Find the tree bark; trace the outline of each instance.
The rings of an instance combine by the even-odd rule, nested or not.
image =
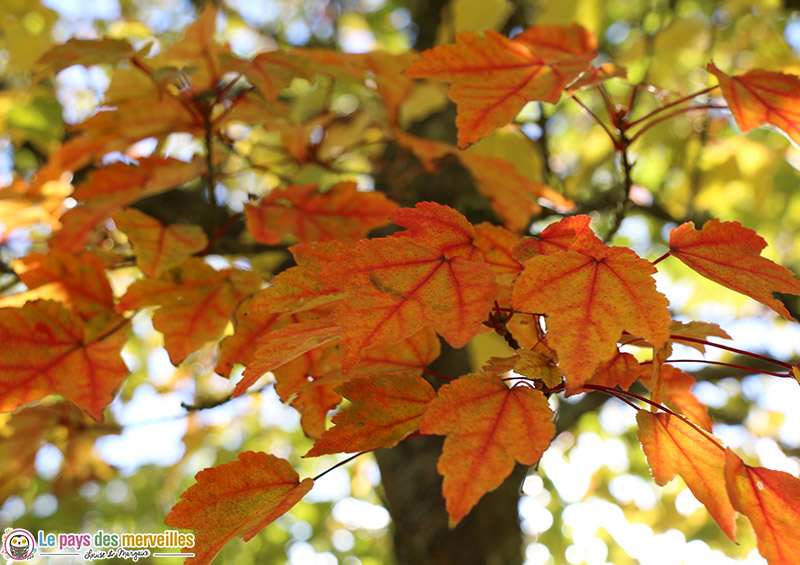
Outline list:
[[[517,505],[521,484],[528,469],[519,465],[509,478],[496,490],[486,495],[465,519],[453,530],[449,529],[442,491],[442,479],[436,468],[443,442],[443,437],[424,436],[408,440],[391,449],[379,450],[376,456],[382,475],[382,482],[388,509],[392,517],[395,554],[397,565],[435,564],[440,565],[516,565],[522,562],[522,534],[519,527]],[[435,371],[455,376],[470,372],[469,362],[465,350],[455,350],[443,344],[443,353],[431,367]]]

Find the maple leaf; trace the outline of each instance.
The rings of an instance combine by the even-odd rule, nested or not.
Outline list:
[[[117,305],[117,311],[122,312],[149,306],[161,306],[153,316],[153,326],[164,335],[165,347],[173,364],[177,365],[208,341],[217,338],[222,334],[239,302],[256,291],[260,284],[260,278],[255,273],[233,269],[217,271],[198,258],[189,258],[178,266],[163,274],[161,278],[140,280],[132,284]]]
[[[800,112],[797,107],[800,102],[800,77],[795,75],[755,69],[749,71],[742,75],[728,76],[710,62],[706,69],[717,77],[724,97],[740,129],[744,134],[762,125],[774,125],[796,144],[800,146]]]
[[[576,23],[569,26],[533,26],[511,39],[489,30],[483,37],[473,32],[461,32],[455,35],[456,44],[439,46],[422,53],[421,58],[406,68],[405,75],[415,78],[431,78],[452,83],[447,94],[457,104],[458,114],[456,122],[459,132],[458,146],[463,148],[512,121],[527,102],[536,100],[557,103],[564,88],[586,69],[594,57],[597,43],[593,34]]]
[[[712,427],[712,422],[707,409],[690,390],[697,383],[693,376],[672,366],[662,365],[660,379],[661,392],[669,407],[676,408],[693,422],[710,433]],[[647,379],[642,380],[647,385]]]
[[[77,64],[87,66],[108,63],[117,63],[132,56],[134,52],[133,47],[126,40],[105,38],[101,40],[92,40],[71,38],[64,43],[53,47],[40,57],[36,64],[47,66],[50,73],[55,74],[66,68]]]
[[[676,257],[698,273],[711,280],[761,302],[789,320],[794,320],[782,303],[771,295],[776,291],[800,295],[800,282],[790,270],[759,255],[767,244],[756,232],[736,222],[723,222],[715,219],[706,222],[701,230],[696,230],[693,222],[686,222],[670,232],[670,254]]]
[[[18,180],[8,187],[0,188],[0,242],[4,241],[9,234],[21,228],[26,228],[40,222],[54,230],[60,228],[60,223],[57,218],[63,211],[64,199],[72,193],[72,188],[68,183],[55,180],[50,180],[40,183],[28,184]]]
[[[15,260],[14,265],[16,274],[30,290],[0,299],[0,306],[22,306],[25,302],[38,299],[52,299],[60,302],[87,322],[94,318],[104,318],[100,323],[108,322],[110,318],[115,318],[113,293],[105,274],[105,267],[101,259],[94,253],[86,252],[75,255],[54,250],[47,255],[34,253]]]
[[[547,315],[548,341],[557,353],[566,376],[567,392],[571,394],[577,392],[600,364],[610,359],[616,351],[616,343],[625,329],[644,337],[655,347],[662,347],[669,336],[670,316],[666,298],[655,289],[655,283],[651,275],[656,272],[651,263],[640,258],[631,249],[605,246],[596,238],[580,240],[579,251],[567,250],[535,256],[525,261],[523,271],[513,285],[512,304],[516,310]]]
[[[643,376],[643,367],[640,366],[639,362],[633,355],[617,350],[614,356],[608,361],[600,365],[592,376],[586,383],[614,388],[618,386],[624,390],[628,390],[633,383]]]
[[[681,476],[692,493],[705,506],[723,531],[731,540],[735,541],[736,513],[727,494],[725,484],[725,451],[718,445],[678,418],[664,413],[655,414],[641,409],[636,416],[639,426],[638,436],[656,483],[662,486],[672,480],[676,474]]]
[[[398,207],[380,192],[359,192],[354,182],[343,182],[335,185],[327,192],[320,192],[315,185],[291,186],[285,189],[275,189],[255,205],[249,204],[245,207],[248,228],[258,242],[275,245],[288,236],[293,236],[298,242],[324,241],[328,240],[355,241],[362,238],[372,229],[386,224],[391,213]]]
[[[115,214],[113,218],[118,228],[126,233],[136,253],[136,263],[146,276],[157,278],[164,272],[176,266],[189,256],[204,249],[208,241],[201,227],[192,225],[174,225],[166,226],[159,221],[134,208],[127,208]]]
[[[255,297],[248,297],[237,306],[234,316],[234,334],[226,337],[220,342],[217,363],[215,371],[222,376],[229,376],[235,364],[249,365],[254,354],[253,344],[262,336],[268,333],[278,325],[281,315],[279,314],[261,311],[253,311],[252,306]]]
[[[295,312],[313,309],[338,300],[345,295],[336,288],[319,280],[323,267],[332,261],[335,255],[346,248],[341,242],[331,241],[320,243],[297,244],[289,248],[297,264],[296,268],[292,267],[278,274],[272,281],[272,285],[256,295],[252,307],[253,312],[268,312],[272,313]]]
[[[314,318],[287,324],[262,336],[259,342],[261,344],[254,354],[254,358],[243,373],[243,378],[237,383],[233,396],[239,396],[266,372],[278,368],[308,352],[316,349],[338,338],[339,328],[326,317]]]
[[[451,528],[458,524],[469,512],[484,494],[497,488],[512,471],[516,461],[526,466],[535,464],[547,448],[555,432],[552,412],[542,392],[523,386],[509,388],[496,374],[479,372],[461,377],[439,389],[437,397],[429,405],[420,424],[420,431],[424,434],[446,435],[442,454],[436,467],[444,477],[443,490]]]
[[[755,532],[759,551],[770,565],[789,565],[795,563],[800,549],[800,538],[796,535],[800,524],[800,512],[798,504],[800,500],[800,480],[788,473],[764,468],[748,466],[728,448],[725,453],[725,476],[727,491],[734,508],[749,518]]]
[[[719,337],[725,339],[733,339],[718,325],[713,323],[693,321],[686,323],[673,320],[670,327],[671,336],[670,343],[677,342],[687,346],[692,347],[704,354],[705,352],[705,344],[681,339],[683,337],[706,340],[709,336]]]
[[[36,300],[26,304],[21,308],[0,308],[0,411],[11,411],[23,405],[43,398],[51,394],[59,394],[85,410],[96,420],[102,420],[102,411],[112,400],[116,391],[129,372],[119,355],[126,340],[125,331],[115,331],[99,336],[87,337],[82,320],[57,302],[48,300]]]
[[[227,542],[237,536],[248,541],[269,524],[292,508],[313,487],[313,480],[309,478],[299,481],[299,477],[287,461],[262,452],[247,451],[239,454],[238,460],[201,471],[196,475],[196,483],[181,495],[181,499],[172,509],[164,522],[170,527],[196,530],[194,545],[183,549],[196,554],[185,561],[186,565],[203,565],[211,563]]]
[[[567,249],[580,250],[586,245],[591,245],[591,241],[596,240],[596,236],[589,226],[591,219],[588,215],[578,215],[565,218],[548,226],[536,237],[521,238],[512,251],[512,256],[521,263],[537,255],[544,255]]]
[[[319,439],[305,456],[312,457],[330,453],[353,452],[392,447],[416,429],[428,404],[437,394],[426,380],[412,374],[393,374],[353,380],[339,386],[336,391],[353,403],[333,417],[334,426]]]
[[[425,327],[399,343],[372,346],[364,350],[358,363],[348,374],[348,378],[355,378],[376,375],[396,373],[401,371],[421,375],[424,369],[439,357],[441,350],[440,342],[434,330],[429,327]]]
[[[412,230],[409,236],[400,235],[357,242],[352,248],[341,251],[323,271],[323,280],[332,286],[349,292],[347,298],[338,304],[331,317],[340,328],[340,338],[344,353],[342,364],[346,372],[354,366],[364,348],[383,343],[396,343],[429,324],[454,347],[463,347],[478,331],[495,297],[494,275],[487,263],[466,259],[476,253],[470,250],[474,231],[458,212],[446,206],[426,202],[418,203],[416,209],[400,211],[397,221],[408,227],[418,220],[427,223],[429,216],[451,218],[443,222],[463,226],[455,240],[453,234],[440,231]]]
[[[206,166],[201,158],[189,163],[169,158],[147,158],[142,160],[135,166],[119,163],[115,163],[105,168],[94,170],[83,183],[78,186],[73,197],[83,204],[66,212],[61,218],[63,228],[51,239],[51,246],[62,251],[73,252],[81,250],[88,241],[95,226],[122,208],[139,200],[171,189],[198,176]]]
[[[554,388],[561,384],[562,380],[562,374],[556,363],[554,356],[554,352],[548,348],[543,347],[540,343],[539,350],[534,350],[520,349],[516,351],[518,358],[514,366],[514,371],[529,378],[541,380],[548,388]]]

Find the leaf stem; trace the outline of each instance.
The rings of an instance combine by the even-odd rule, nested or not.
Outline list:
[[[671,254],[669,251],[665,253],[657,259],[652,262],[652,266],[653,264],[654,266],[671,255]]]
[[[214,246],[231,226],[231,225],[244,216],[243,212],[239,212],[232,215],[226,220],[209,241],[208,245],[199,254],[199,256],[204,256],[209,255]]]
[[[684,363],[688,362],[695,363],[700,363],[723,366],[749,371],[749,372],[763,374],[783,378],[791,378],[789,374],[786,374],[760,370],[736,364],[702,359],[669,359],[665,362],[668,364],[673,363]]]
[[[697,110],[722,109],[728,108],[727,106],[708,104],[707,105],[691,106],[676,110],[660,117],[644,125],[642,129],[641,129],[631,137],[630,142],[632,144],[644,133],[649,129],[659,123],[681,114]]]
[[[426,367],[427,368],[423,368],[423,372],[431,376],[439,378],[444,380],[451,381],[457,379],[454,377],[450,377],[437,372],[430,369]]]
[[[312,478],[315,482],[325,475],[334,470],[350,462],[358,457],[365,454],[379,449],[378,447],[366,450],[365,450],[348,457],[341,461],[335,464],[331,467]],[[422,433],[416,432],[405,437],[402,441],[413,438],[422,436]]]
[[[675,335],[670,335],[670,339],[680,341],[685,341],[707,345],[759,359],[776,364],[790,370],[792,369],[792,365],[788,363],[777,360],[767,356],[743,350],[717,343],[697,338],[694,338],[686,336]]]
[[[711,434],[696,424],[692,422],[683,415],[675,412],[662,404],[657,403],[645,397],[631,392],[598,385],[586,384],[583,388],[604,392],[613,396],[622,395],[637,399],[650,405],[657,409],[677,418],[694,429],[723,451],[725,451],[725,447]],[[636,407],[637,411],[640,408]]]
[[[596,116],[578,97],[575,93],[571,97],[594,121],[604,129],[606,133],[609,137],[613,144],[616,150],[621,150],[620,146],[619,141],[615,135],[611,131],[605,123]]]
[[[683,97],[658,108],[654,110],[642,117],[627,124],[627,128],[629,129],[646,121],[652,118],[663,111],[683,103],[691,100],[696,97],[710,92],[717,88],[720,85],[714,85]]]

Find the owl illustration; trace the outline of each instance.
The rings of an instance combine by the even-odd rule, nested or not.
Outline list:
[[[26,558],[30,549],[30,541],[27,536],[20,534],[11,536],[8,545],[12,558],[21,560]]]

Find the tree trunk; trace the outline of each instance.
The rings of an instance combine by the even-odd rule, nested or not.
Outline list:
[[[426,436],[408,440],[391,449],[378,450],[376,456],[382,475],[382,481],[388,508],[393,520],[394,547],[397,565],[420,565],[424,564],[449,565],[513,565],[522,563],[522,535],[519,527],[517,505],[521,484],[528,468],[519,466],[500,488],[486,495],[465,519],[453,530],[449,530],[442,492],[442,479],[435,467],[443,445],[443,437]],[[443,344],[443,353],[431,367],[435,371],[455,376],[470,372],[469,362],[465,350],[455,350]]]

